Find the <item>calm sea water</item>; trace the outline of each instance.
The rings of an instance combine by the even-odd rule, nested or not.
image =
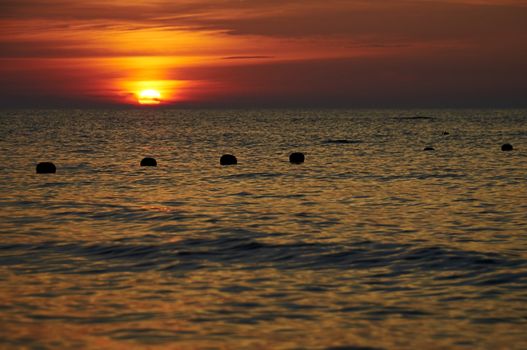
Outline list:
[[[482,111],[455,110],[445,111],[283,111],[188,111],[147,109],[135,111],[69,110],[2,111],[0,115],[0,348],[63,348],[286,349],[407,349],[412,348],[527,349],[527,110]],[[41,161],[53,161],[59,170],[53,175],[35,175],[35,164]],[[225,152],[238,156],[238,166],[220,167],[218,158]],[[288,155],[295,150],[307,154],[304,165],[289,165]],[[139,161],[148,155],[157,158],[158,168],[140,168]],[[507,141],[515,146],[514,152],[502,152],[500,146]],[[424,146],[433,146],[436,151],[424,152]],[[351,143],[330,142],[344,138]]]

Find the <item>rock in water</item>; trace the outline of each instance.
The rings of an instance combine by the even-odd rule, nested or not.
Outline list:
[[[56,167],[53,163],[49,162],[40,162],[42,163],[38,163],[36,167],[36,173],[39,174],[43,174],[56,173]]]

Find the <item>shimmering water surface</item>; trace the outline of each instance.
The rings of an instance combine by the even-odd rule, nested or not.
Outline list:
[[[431,111],[269,111],[187,111],[146,109],[137,111],[2,111],[0,115],[0,348],[65,348],[298,349],[416,348],[527,349],[527,111]],[[40,161],[53,161],[59,170],[53,175],[35,175],[35,164]],[[225,152],[238,156],[238,166],[220,167],[218,158]],[[289,165],[289,152],[304,151],[306,164]],[[157,158],[158,168],[139,168],[139,161],[147,155]],[[515,146],[514,152],[502,152],[500,146],[507,141]],[[436,151],[424,152],[424,146],[433,146]]]

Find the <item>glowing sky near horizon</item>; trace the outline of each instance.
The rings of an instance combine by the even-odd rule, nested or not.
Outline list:
[[[43,0],[3,0],[0,5],[0,107],[118,106],[138,104],[138,95],[145,90],[159,91],[162,104],[188,106],[359,106],[526,106],[527,76],[527,1],[518,1],[348,0],[303,1],[273,0],[187,0],[129,1]]]

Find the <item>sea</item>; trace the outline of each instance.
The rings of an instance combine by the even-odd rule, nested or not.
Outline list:
[[[286,109],[188,110],[146,108],[115,110],[0,110],[0,349],[310,349],[333,350],[400,349],[527,349],[527,110],[316,110]],[[36,174],[38,162],[54,162],[56,174]],[[224,153],[237,156],[238,165],[221,166],[219,160]],[[305,153],[304,164],[290,164],[288,156],[293,152]],[[155,157],[158,167],[140,167],[144,157]],[[514,151],[501,151],[503,143],[513,144]]]

